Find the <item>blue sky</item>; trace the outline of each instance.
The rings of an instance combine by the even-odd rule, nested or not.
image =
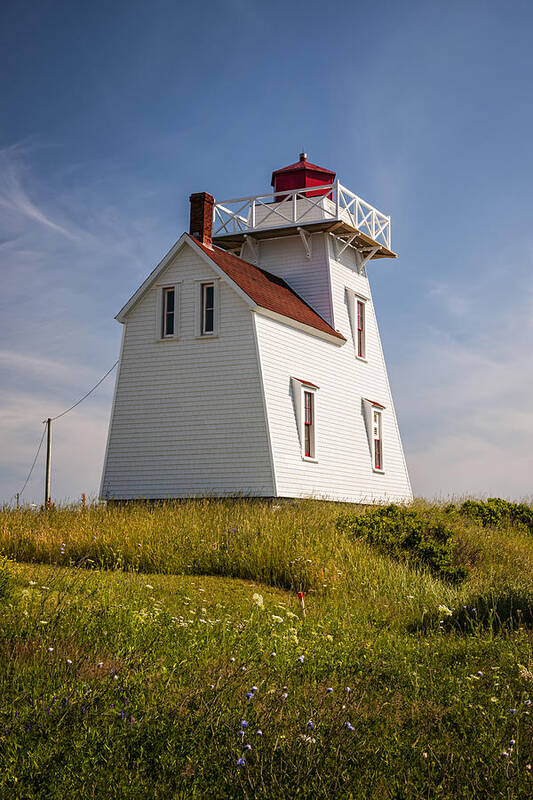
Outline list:
[[[400,258],[373,262],[369,273],[414,493],[431,497],[475,493],[531,498],[533,469],[533,339],[532,48],[533,7],[527,2],[277,2],[119,2],[4,1],[0,13],[0,270],[0,500],[7,500],[22,486],[41,433],[41,420],[70,406],[110,367],[118,356],[120,328],[113,316],[188,224],[188,194],[206,189],[220,199],[267,191],[272,170],[293,162],[303,147],[311,160],[336,171],[344,184],[392,217],[393,246]],[[52,495],[60,500],[98,492],[113,385],[109,378],[91,398],[55,424]],[[29,501],[42,499],[43,453],[24,496]]]

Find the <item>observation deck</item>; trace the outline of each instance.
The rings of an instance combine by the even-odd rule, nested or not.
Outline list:
[[[306,233],[321,232],[330,232],[349,245],[356,248],[369,258],[395,258],[396,254],[391,249],[391,221],[388,217],[350,191],[337,180],[332,183],[310,188],[290,189],[267,194],[218,202],[214,204],[212,237],[215,244],[225,249],[238,249],[244,243],[247,236],[257,240],[298,234],[300,229]]]

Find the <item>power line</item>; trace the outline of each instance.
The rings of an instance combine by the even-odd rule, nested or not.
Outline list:
[[[114,364],[96,384],[82,397],[73,405],[69,408],[55,417],[51,418],[51,422],[52,421],[56,420],[65,415],[75,408],[93,392],[105,379],[113,370],[118,365],[118,359]]]
[[[18,494],[20,498],[21,497],[29,481],[37,460],[46,432],[46,428],[44,428],[37,450],[36,454],[29,472],[25,482],[22,488]]]

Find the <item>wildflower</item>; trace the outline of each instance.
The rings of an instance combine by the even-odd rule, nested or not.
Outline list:
[[[36,581],[30,580],[29,579],[29,584],[30,586],[34,586],[36,585]]]
[[[428,754],[425,750],[422,754],[422,756],[425,760],[426,759],[428,758]]]
[[[237,765],[241,767],[245,766],[245,760],[241,757],[237,759]]]
[[[483,676],[483,672],[481,671],[479,671],[476,673],[478,677],[482,677]]]
[[[98,662],[97,664],[97,668],[103,668],[103,662]]]
[[[506,750],[503,750],[502,752],[502,756],[506,758],[509,757],[510,753]]]
[[[509,714],[513,714],[512,715],[516,714],[517,710],[516,708],[513,708],[509,709]]]
[[[333,688],[332,687],[328,687],[326,691],[328,692],[326,693],[331,693],[333,692]]]
[[[245,734],[244,730],[239,730],[237,735],[242,739],[243,737],[244,739]]]
[[[350,722],[346,722],[345,725],[345,726],[349,732],[354,731],[354,727],[353,726]]]
[[[308,727],[312,730],[313,730],[315,726],[313,721],[311,720],[309,720],[307,724],[307,728]]]
[[[71,659],[67,658],[66,661],[67,665],[71,665],[73,663]]]
[[[253,747],[249,744],[246,744],[244,747],[244,749],[250,751],[252,748]]]
[[[235,662],[235,657],[231,657],[230,660],[230,662]]]
[[[241,669],[241,671],[244,671],[242,672],[246,671],[246,666],[242,666]]]
[[[438,608],[439,612],[443,613],[448,616],[451,616],[453,613],[451,609],[450,609],[445,605],[440,604]]]
[[[248,725],[248,722],[246,720],[242,720],[241,723],[241,728],[245,729]]]
[[[256,735],[261,736],[262,736],[262,731],[263,730],[259,729],[256,731]]]
[[[254,693],[258,691],[258,687],[254,685],[253,687],[252,685],[251,691]]]
[[[299,661],[297,662],[303,663],[304,661],[304,655],[300,655],[297,660]]]
[[[50,646],[49,648],[48,646],[48,652],[53,652],[53,650],[54,648]]]
[[[254,697],[254,693],[252,692],[247,692],[246,694],[246,698],[248,699],[252,699]]]
[[[215,686],[214,684],[210,684],[209,688],[212,690],[216,687]]]
[[[348,685],[345,690],[348,693],[352,692],[351,691],[351,689]]]
[[[515,747],[513,746],[517,743],[516,742],[515,740],[511,738],[509,743],[510,747]]]
[[[272,652],[271,653],[271,657],[275,657],[276,656],[276,652],[274,651]]]
[[[262,595],[258,593],[254,593],[252,597],[252,602],[256,605],[261,609],[263,610],[264,608],[264,602],[263,597]]]
[[[530,706],[532,701],[530,699],[526,699],[524,702],[524,704],[527,708],[528,707]]]
[[[280,696],[284,699],[286,699],[288,696],[287,692],[285,692]]]

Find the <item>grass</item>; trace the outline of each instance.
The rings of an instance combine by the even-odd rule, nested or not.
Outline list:
[[[509,525],[488,529],[471,520],[453,517],[456,559],[469,570],[467,579],[456,586],[379,553],[368,544],[335,530],[336,519],[352,507],[310,502],[277,506],[244,500],[196,502],[151,506],[61,508],[54,512],[7,511],[0,513],[0,552],[9,557],[10,578],[0,599],[0,798],[350,798],[526,798],[532,795],[533,731],[533,639],[530,622],[533,605],[533,535]],[[417,509],[444,520],[445,510],[418,502]],[[303,619],[296,592],[304,590],[307,616]]]

